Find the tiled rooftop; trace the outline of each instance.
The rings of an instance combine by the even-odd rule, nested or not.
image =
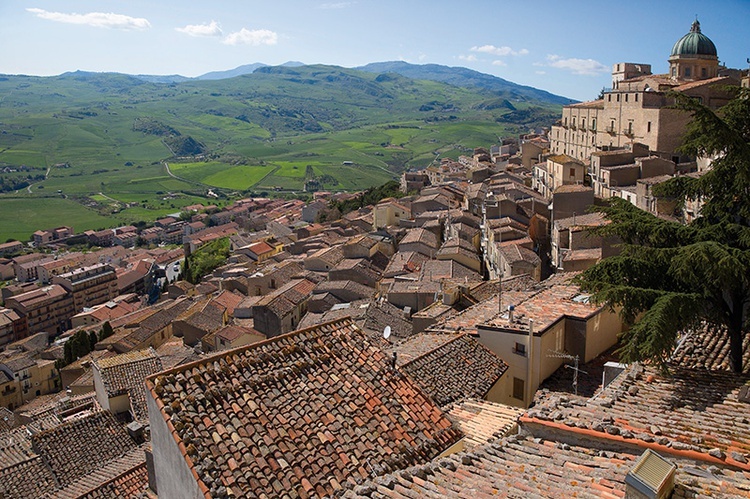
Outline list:
[[[137,447],[96,469],[61,489],[57,490],[50,494],[49,499],[98,499],[147,497],[145,493],[148,486],[148,480],[144,448]]]
[[[397,355],[397,365],[401,366],[438,348],[446,343],[456,339],[459,335],[458,333],[448,332],[424,332],[411,336],[396,344],[387,351],[390,356],[395,351]]]
[[[729,357],[729,336],[726,329],[705,325],[695,330],[689,331],[680,343],[670,359],[670,363],[674,365],[688,368],[729,371],[731,367]],[[750,335],[745,334],[743,344],[743,374],[750,374]]]
[[[105,390],[110,398],[124,393],[128,394],[135,419],[144,422],[148,421],[143,381],[148,376],[162,370],[162,363],[156,352],[151,348],[147,350],[136,351],[102,359],[95,361],[95,365],[100,371]]]
[[[39,456],[35,456],[27,460],[17,463],[8,467],[0,466],[0,497],[17,498],[37,498],[53,491],[57,487],[54,476]]]
[[[202,488],[213,495],[228,489],[237,496],[255,495],[274,497],[285,491],[304,497],[330,496],[346,482],[353,483],[377,472],[388,472],[430,460],[461,437],[440,410],[407,379],[393,372],[388,358],[368,341],[366,335],[348,319],[286,334],[248,347],[235,350],[149,378],[147,385],[161,412],[150,417],[164,417]]]
[[[434,460],[427,465],[414,467],[371,480],[345,491],[343,498],[444,498],[448,497],[479,498],[510,497],[515,498],[543,498],[566,497],[589,498],[621,498],[625,496],[625,478],[640,454],[624,451],[615,452],[521,436],[512,436],[469,452],[465,452]],[[704,497],[737,498],[750,497],[747,474],[727,469],[715,469],[678,459],[673,499]]]
[[[41,456],[44,462],[51,470],[59,484],[64,487],[134,449],[136,445],[123,428],[108,411],[102,411],[87,417],[70,421],[54,428],[31,436],[34,450]]]
[[[517,426],[517,420],[525,410],[518,408],[484,400],[472,399],[467,399],[446,408],[449,418],[456,422],[465,435],[463,442],[467,449],[476,447],[509,435]]]
[[[476,398],[483,399],[508,368],[506,364],[492,352],[469,335],[462,335],[401,366],[400,370],[409,375],[441,408],[464,398]]]
[[[742,386],[750,384],[750,378],[729,373],[675,368],[670,376],[660,374],[656,369],[633,365],[614,380],[605,391],[592,398],[582,402],[554,392],[537,391],[534,408],[528,411],[525,418],[551,425],[564,425],[570,431],[578,431],[586,436],[619,441],[642,446],[650,446],[658,451],[667,449],[700,455],[702,459],[728,463],[750,471],[750,405],[739,401],[738,394]]]

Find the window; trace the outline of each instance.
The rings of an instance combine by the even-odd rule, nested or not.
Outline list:
[[[513,398],[521,400],[524,400],[525,384],[524,380],[514,377],[513,380]]]
[[[585,118],[582,118],[581,121],[581,128],[585,128]]]
[[[594,119],[596,118],[592,119],[591,126],[592,130],[595,130],[596,128],[596,119]]]
[[[513,353],[517,354],[518,355],[526,356],[526,348],[525,344],[517,342],[516,342],[513,349]]]
[[[684,76],[686,77],[690,77],[691,75],[691,69],[690,67],[686,67],[684,71]]]
[[[611,94],[608,94],[607,98],[608,96],[608,101],[612,102],[611,101]]]
[[[701,68],[701,75],[704,79],[707,75],[707,71],[705,67],[703,68]]]
[[[575,177],[575,168],[571,167],[569,170],[569,176],[571,177]]]
[[[627,94],[625,94],[625,102],[628,102],[628,99],[629,95]]]
[[[651,122],[649,122],[651,121],[647,122],[647,132],[651,132]]]
[[[638,102],[638,94],[636,94],[638,93],[634,94],[635,102]]]

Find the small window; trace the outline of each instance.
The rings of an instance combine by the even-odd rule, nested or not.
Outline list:
[[[704,79],[707,75],[707,71],[705,67],[703,68],[701,68],[701,75]]]
[[[608,101],[611,102],[611,94],[608,94]]]
[[[629,94],[625,94],[625,102],[629,102],[628,101]]]
[[[525,384],[524,380],[514,377],[513,380],[513,398],[521,400],[524,400]]]
[[[513,353],[517,354],[518,355],[526,356],[526,348],[525,344],[517,342],[516,342],[514,346]]]
[[[651,122],[649,122],[651,121],[647,122],[647,132],[651,132]]]
[[[638,94],[636,94],[638,93],[634,94],[635,102],[638,102]]]
[[[616,97],[617,102],[621,101],[620,100],[620,94],[617,94]]]
[[[686,77],[690,77],[691,75],[691,69],[690,67],[686,67],[684,71],[684,76]]]
[[[570,167],[572,168],[569,169],[569,176],[571,177],[575,177],[575,168]]]

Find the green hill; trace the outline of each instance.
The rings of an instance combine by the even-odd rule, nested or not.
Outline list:
[[[37,228],[39,216],[51,226],[70,223],[77,231],[157,218],[205,197],[210,189],[220,197],[285,191],[300,192],[311,175],[323,189],[357,190],[380,184],[399,175],[403,169],[428,165],[437,155],[455,157],[479,146],[486,146],[503,137],[549,123],[559,115],[559,104],[480,87],[460,86],[404,76],[394,72],[378,73],[321,65],[260,67],[251,74],[216,80],[193,79],[163,83],[129,75],[74,72],[54,77],[0,76],[0,212],[0,241],[12,237],[24,239]],[[8,213],[2,206],[26,207],[36,215],[28,223]],[[72,213],[84,210],[85,215],[62,221],[57,213]],[[71,205],[67,211],[59,209],[60,204]]]

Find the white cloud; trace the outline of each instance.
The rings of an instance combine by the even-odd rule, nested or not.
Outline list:
[[[240,31],[229,34],[222,42],[228,45],[251,45],[255,46],[264,45],[275,45],[278,41],[278,37],[277,33],[266,29],[254,30],[249,30],[243,27]]]
[[[471,54],[467,56],[465,55],[460,55],[459,54],[458,59],[469,62],[475,62],[478,60],[476,56],[472,54]]]
[[[205,37],[220,36],[222,35],[222,31],[218,23],[212,20],[209,24],[188,25],[183,28],[175,28],[176,31],[195,37]]]
[[[547,55],[548,66],[572,72],[573,74],[584,75],[595,75],[609,72],[610,68],[593,59],[584,59],[572,58],[564,59],[557,55]]]
[[[515,50],[510,47],[506,46],[497,47],[493,45],[485,45],[481,46],[475,46],[470,49],[470,51],[484,53],[493,55],[498,56],[509,56],[507,55],[520,56],[526,55],[530,52],[527,49]]]
[[[57,12],[51,12],[36,8],[28,8],[27,11],[42,19],[65,23],[126,30],[145,30],[152,26],[146,18],[136,18],[120,14],[110,13],[93,12],[82,14],[73,13],[69,14]]]
[[[344,1],[346,2],[330,3],[325,3],[318,6],[319,9],[341,9],[346,8],[351,6],[356,2],[352,2]]]
[[[545,75],[546,73],[546,71],[535,71],[535,74],[541,75]]]
[[[499,60],[494,60],[492,63],[492,65],[497,66],[507,66],[507,64],[505,61]]]

